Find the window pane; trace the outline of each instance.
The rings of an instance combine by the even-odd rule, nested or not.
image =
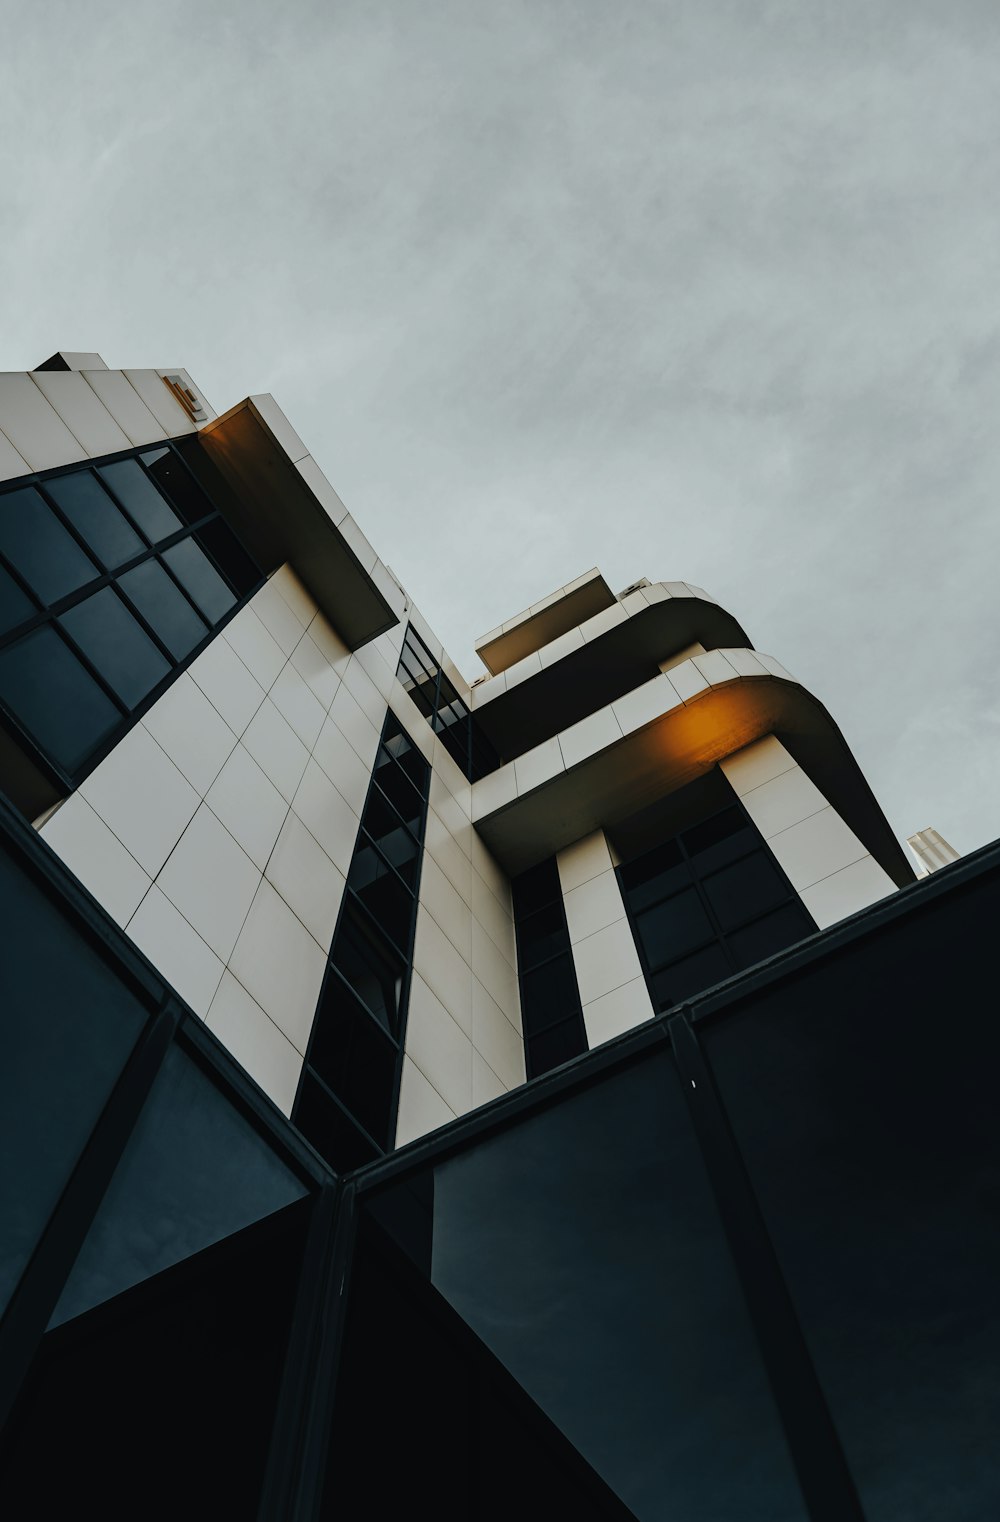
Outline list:
[[[126,704],[133,709],[169,673],[171,666],[109,586],[76,605],[61,617],[60,623]]]
[[[0,1304],[2,1311],[147,1018],[147,1010],[10,854],[0,853],[0,909],[4,930],[4,954],[0,961]]]
[[[321,1002],[309,1056],[309,1064],[375,1141],[381,1146],[389,1144],[388,1129],[396,1069],[397,1046],[337,978],[329,978]]]
[[[577,1017],[533,1036],[528,1040],[526,1054],[530,1077],[537,1077],[570,1060],[588,1049],[582,1017]]]
[[[678,961],[651,977],[654,1004],[658,1012],[667,1010],[680,1001],[702,991],[732,975],[734,970],[731,962],[721,945],[715,944]]]
[[[787,899],[789,891],[768,854],[759,850],[742,860],[704,879],[704,890],[724,932]]]
[[[690,880],[690,870],[682,855],[676,840],[672,840],[621,867],[620,877],[634,913],[656,902]]]
[[[182,521],[163,497],[135,459],[129,459],[99,467],[100,474],[110,486],[126,510],[153,544],[183,527]]]
[[[555,858],[551,857],[513,879],[511,884],[514,913],[517,920],[550,903],[561,900],[561,887]]]
[[[213,511],[212,505],[178,456],[169,448],[146,453],[142,457],[149,473],[187,523],[197,522]]]
[[[176,577],[211,623],[217,623],[236,603],[235,595],[193,539],[189,538],[164,551],[162,556]]]
[[[99,576],[98,568],[78,544],[37,491],[29,488],[0,495],[0,549],[45,604],[52,604]]]
[[[799,905],[793,903],[781,908],[728,937],[727,942],[738,967],[747,967],[791,945],[813,933],[814,927],[808,923],[805,913]]]
[[[380,826],[379,834],[372,836],[379,849],[412,887],[415,880],[419,851],[413,836],[402,826],[394,812],[389,810],[388,806],[380,800],[380,808],[366,809],[365,816],[366,834],[369,827]],[[363,849],[360,837],[356,850]]]
[[[565,948],[568,938],[564,912],[561,901],[549,905],[533,914],[517,919],[518,962],[522,970],[532,967]]]
[[[304,1196],[308,1190],[200,1068],[176,1044],[170,1048],[71,1273],[50,1324],[56,1326]]]
[[[195,538],[211,556],[240,596],[245,596],[262,581],[261,572],[222,519],[216,518],[197,531]]]
[[[100,562],[110,570],[145,551],[146,546],[92,472],[80,471],[45,481],[45,489],[95,553]]]
[[[121,579],[119,584],[177,661],[182,660],[205,636],[207,627],[162,567],[154,558],[127,572]]]
[[[688,830],[681,837],[690,856],[694,859],[697,873],[703,873],[737,857],[757,843],[759,838],[741,808],[733,807]]]
[[[304,1073],[294,1116],[295,1125],[332,1168],[345,1173],[372,1160],[379,1155],[378,1149],[308,1071]]]
[[[372,816],[372,821],[368,828],[375,837],[391,826],[391,817],[385,812],[385,798],[390,802],[398,815],[415,833],[419,831],[423,808],[423,800],[408,778],[397,765],[380,751],[373,774],[373,780],[384,795],[384,799],[373,788],[365,808],[365,820],[368,825],[369,810]]]
[[[649,967],[655,969],[695,949],[700,945],[714,938],[715,932],[696,890],[690,887],[638,916],[636,922],[638,933]]]
[[[415,901],[396,874],[372,850],[363,850],[355,855],[349,875],[349,881],[357,896],[377,925],[396,946],[403,950],[409,946],[411,924]]]
[[[37,611],[33,602],[7,571],[0,565],[0,632],[6,633],[33,616]]]
[[[580,1000],[572,958],[569,951],[538,968],[523,974],[521,980],[522,1016],[525,1032],[533,1036],[537,1032],[580,1012]]]
[[[52,627],[42,626],[0,652],[0,696],[46,754],[70,773],[122,722],[122,715]]]
[[[348,911],[343,916],[335,938],[331,961],[365,1005],[384,1027],[394,1034],[398,1028],[399,1002],[401,988],[402,968],[398,958],[385,946],[376,941],[374,933],[367,936]]]

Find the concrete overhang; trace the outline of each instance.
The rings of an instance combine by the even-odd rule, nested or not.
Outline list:
[[[350,649],[362,646],[401,621],[405,598],[270,395],[246,398],[187,440],[185,456],[197,474],[200,455],[226,487],[223,510],[259,564],[269,573],[288,561]]]
[[[597,567],[593,568],[479,639],[474,647],[490,674],[497,675],[617,601]]]
[[[513,668],[471,690],[477,722],[500,756],[509,761],[656,676],[664,660],[685,647],[699,643],[709,650],[725,646],[753,649],[739,622],[700,589],[683,582],[653,584],[613,604]]]
[[[764,736],[775,734],[894,882],[903,887],[916,877],[841,733],[824,706],[769,657],[744,650],[718,650],[680,664],[473,785],[473,824],[508,874],[518,874],[598,828],[610,828],[702,776],[722,760]]]

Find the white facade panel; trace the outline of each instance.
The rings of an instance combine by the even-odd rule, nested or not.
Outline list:
[[[130,449],[130,441],[84,377],[72,371],[33,372],[31,379],[58,414],[90,458]]]
[[[206,1017],[206,1023],[260,1087],[287,1116],[291,1113],[303,1061],[302,1057],[270,1018],[227,969],[223,975]]]
[[[267,880],[262,878],[230,961],[231,971],[299,1052],[305,1054],[328,958],[313,937]]]
[[[40,833],[81,882],[105,908],[119,926],[126,925],[150,886],[151,878],[81,795],[77,793],[68,798],[47,821]]]
[[[104,369],[80,372],[133,446],[162,443],[169,435],[122,372]],[[189,421],[184,431],[189,433],[192,429]]]
[[[26,464],[29,471],[35,472],[86,460],[88,456],[80,443],[27,373],[0,373],[0,427],[14,449]]]
[[[198,1015],[205,1016],[221,980],[225,965],[154,883],[149,889],[127,927],[127,934]]]

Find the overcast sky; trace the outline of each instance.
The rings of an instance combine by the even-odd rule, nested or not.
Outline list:
[[[292,0],[0,2],[0,270],[5,300],[0,369],[29,369],[57,348],[99,351],[112,367],[184,365],[219,411],[253,391],[272,391],[354,514],[470,677],[474,637],[595,563],[617,591],[640,576],[701,583],[830,707],[900,835],[933,825],[964,852],[1000,834],[1000,661],[997,654],[1000,449],[1000,9],[994,0]]]

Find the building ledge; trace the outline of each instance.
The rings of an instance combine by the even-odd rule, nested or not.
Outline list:
[[[559,733],[472,786],[472,818],[478,833],[508,873],[514,876],[598,828],[608,829],[708,772],[722,760],[768,734],[775,734],[897,886],[913,883],[915,874],[828,710],[771,657],[744,649],[717,649],[685,661]]]
[[[357,649],[400,622],[406,599],[271,396],[263,395],[244,399],[220,417],[205,424],[195,436],[186,458],[197,474],[200,456],[228,488],[223,509],[252,554],[269,573],[288,561],[350,649]]]
[[[593,568],[477,640],[475,650],[491,674],[497,675],[599,612],[615,604],[615,596],[597,568]]]

